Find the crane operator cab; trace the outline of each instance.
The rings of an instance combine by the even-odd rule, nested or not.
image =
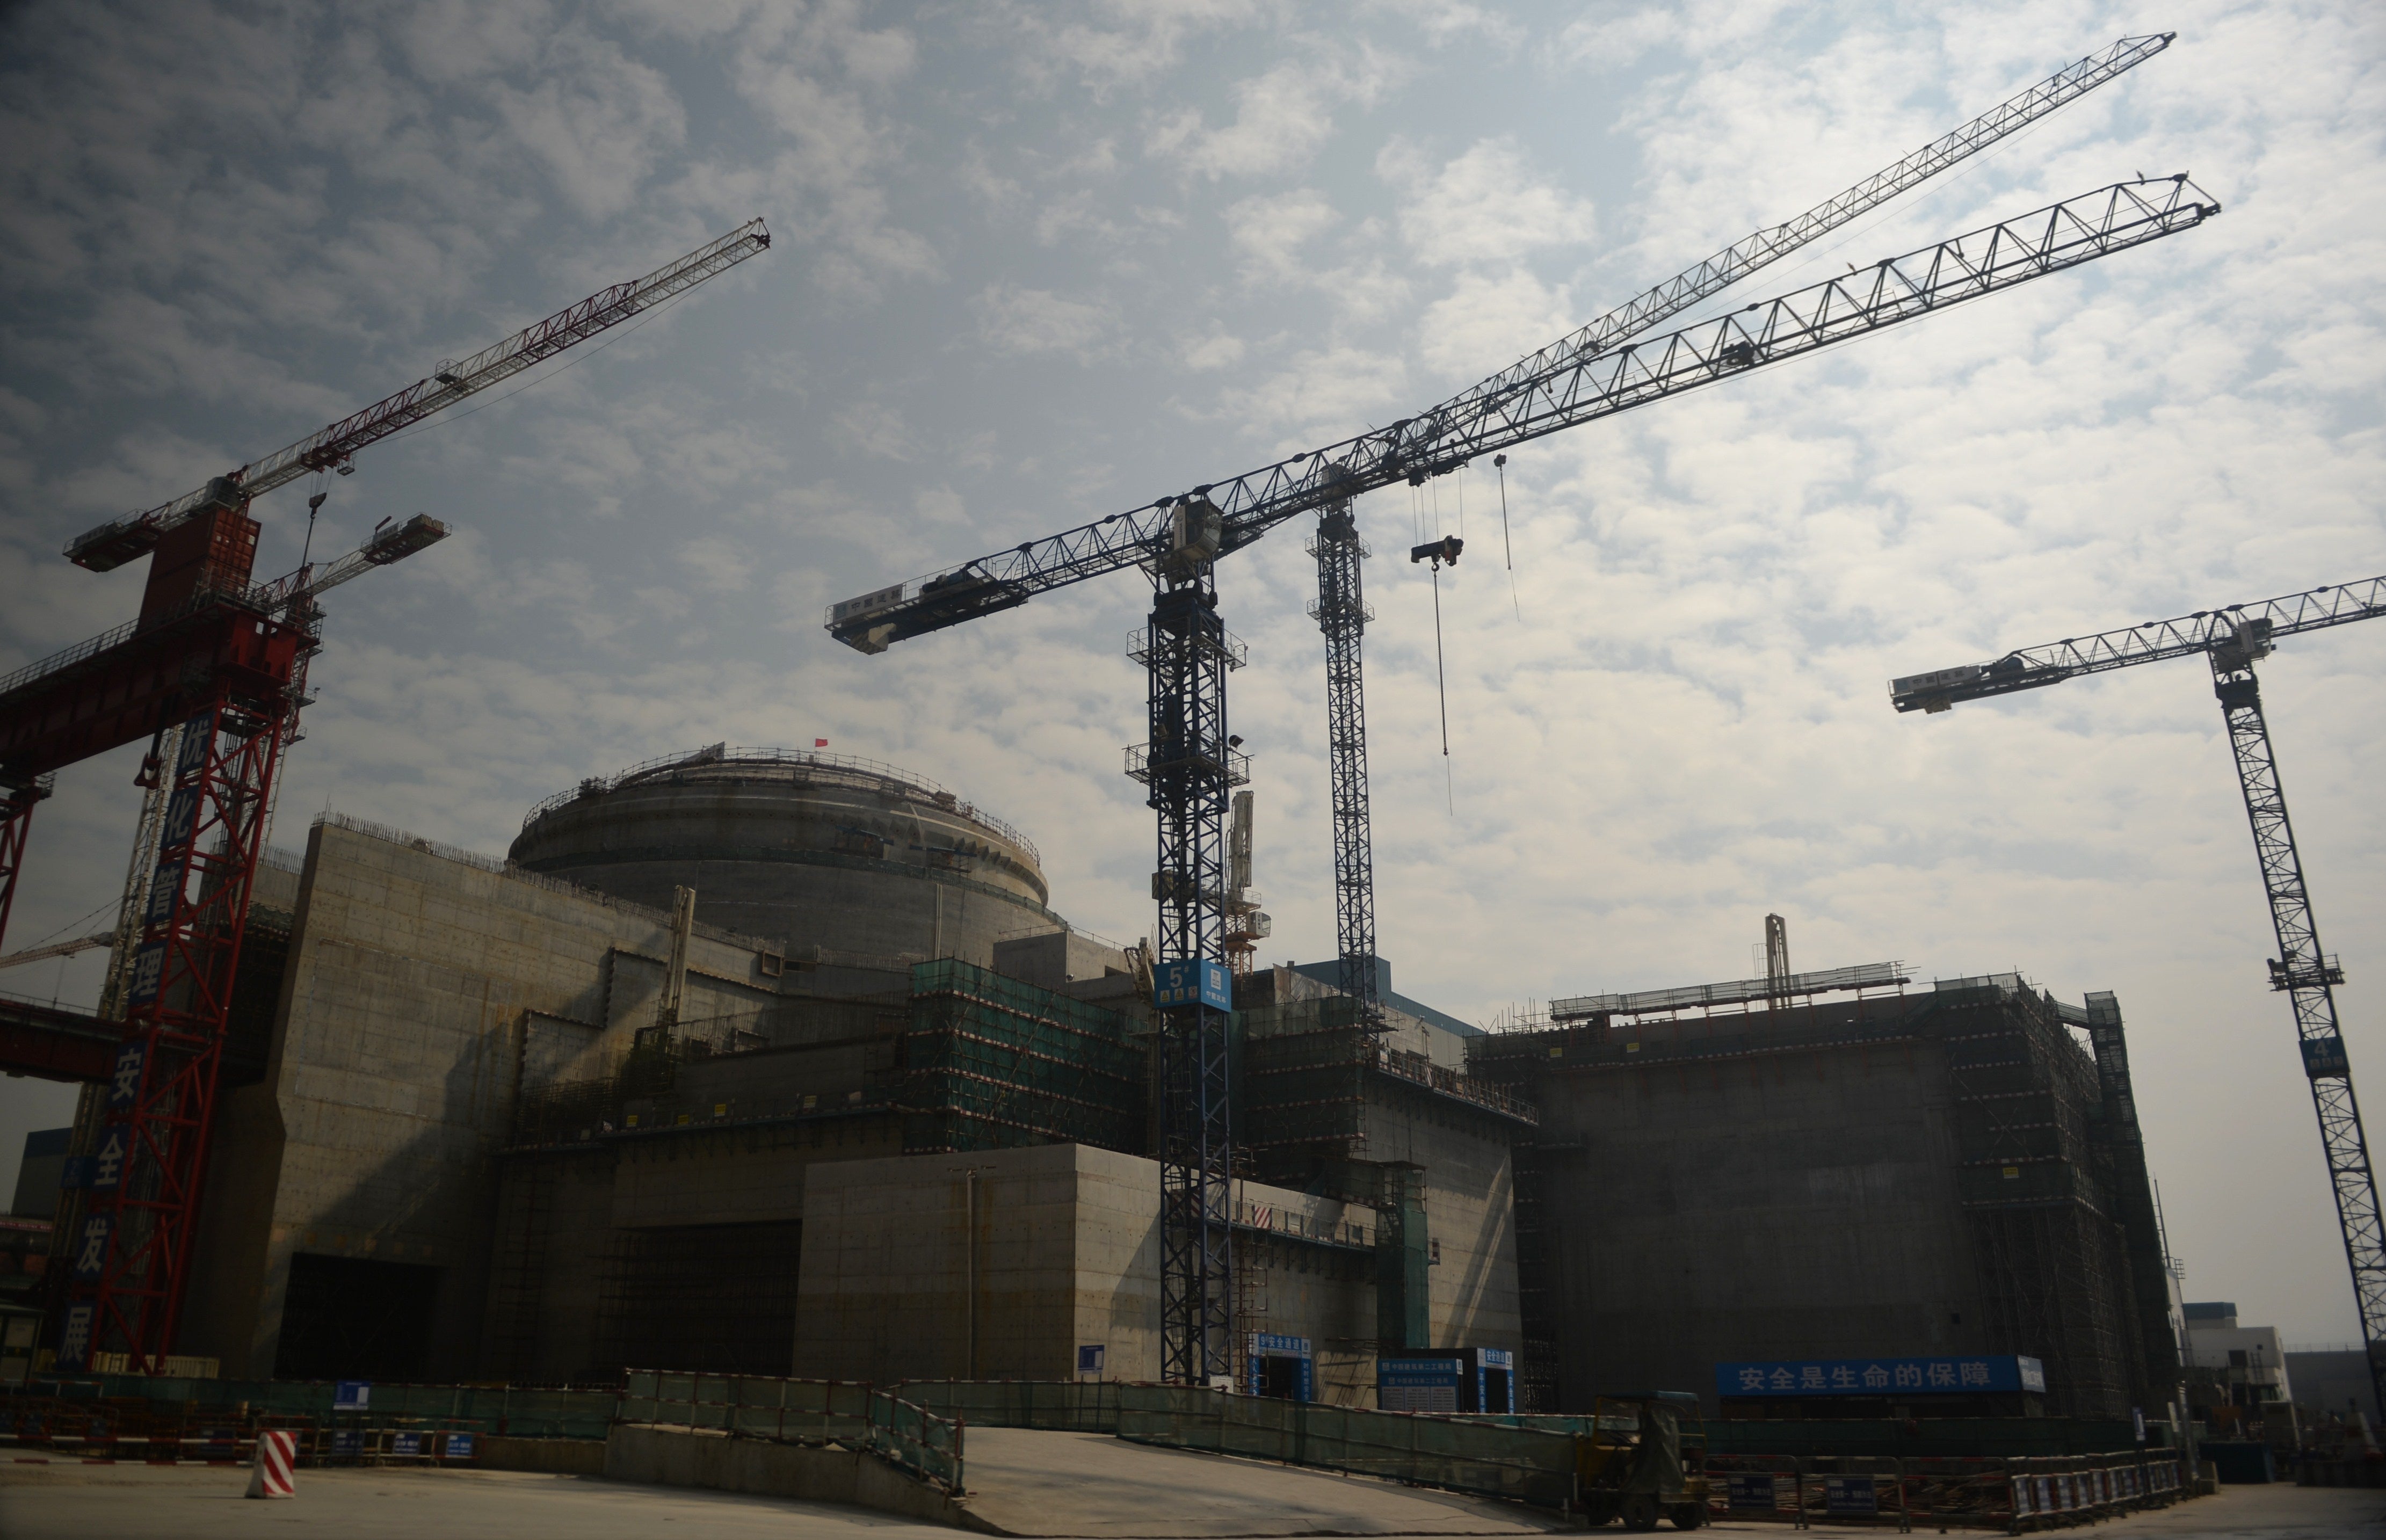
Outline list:
[[[1596,1400],[1589,1433],[1576,1436],[1576,1459],[1581,1508],[1587,1526],[1597,1528],[1621,1520],[1626,1531],[1655,1531],[1662,1517],[1682,1531],[1701,1527],[1707,1519],[1708,1481],[1704,1471],[1706,1443],[1698,1396],[1685,1392],[1648,1392],[1601,1396]]]

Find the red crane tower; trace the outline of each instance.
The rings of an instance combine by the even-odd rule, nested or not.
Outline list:
[[[89,1194],[66,1246],[69,1298],[55,1340],[58,1368],[81,1368],[102,1347],[120,1348],[133,1371],[153,1373],[172,1346],[187,1281],[224,1032],[281,755],[306,701],[306,663],[318,647],[316,595],[333,582],[414,553],[447,532],[420,515],[320,572],[306,567],[273,584],[250,583],[259,526],[247,511],[255,497],[315,471],[350,471],[354,453],[663,303],[768,247],[769,232],[758,219],[644,277],[611,286],[299,442],[165,505],[98,526],[66,547],[77,565],[104,571],[147,553],[153,563],[137,619],[0,680],[0,925],[5,925],[33,811],[58,769],[148,735],[155,745],[141,780],[164,799],[153,846],[134,858],[148,870],[122,996],[123,1038],[106,1085]]]

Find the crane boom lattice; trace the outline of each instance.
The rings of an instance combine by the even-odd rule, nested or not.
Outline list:
[[[341,467],[356,453],[660,304],[769,247],[770,234],[759,218],[641,278],[612,285],[459,362],[444,364],[432,375],[228,476],[250,500],[314,471]],[[153,548],[158,538],[209,506],[220,495],[211,484],[155,508],[99,526],[70,542],[64,553],[79,565],[104,572]]]
[[[2333,993],[2344,974],[2321,945],[2262,704],[2254,665],[2273,650],[2277,638],[2386,615],[2386,576],[2265,600],[2014,651],[1990,663],[1958,666],[1891,681],[1892,703],[1899,711],[1944,712],[1959,702],[2050,685],[2076,676],[2191,656],[2207,658],[2227,729],[2279,954],[2268,962],[2271,988],[2289,995],[2295,1018],[2303,1070],[2311,1091],[2365,1341],[2373,1390],[2386,1403],[2386,1232]]]
[[[1356,495],[1453,471],[1475,458],[1827,347],[2192,229],[2219,214],[2219,205],[2182,176],[2114,184],[1651,340],[1551,369],[1499,395],[1400,421],[1194,491],[1221,511],[1221,555],[1250,545],[1284,520]],[[1168,545],[1174,497],[834,605],[826,620],[831,634],[864,652],[1023,604],[1034,595],[1147,562]]]

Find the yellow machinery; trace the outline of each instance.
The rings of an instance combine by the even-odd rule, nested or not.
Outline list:
[[[1627,1531],[1652,1532],[1664,1518],[1682,1530],[1700,1528],[1707,1519],[1708,1481],[1704,1471],[1706,1439],[1698,1397],[1683,1391],[1599,1396],[1595,1403],[1591,1431],[1576,1440],[1580,1505],[1588,1526],[1599,1528],[1620,1519]]]

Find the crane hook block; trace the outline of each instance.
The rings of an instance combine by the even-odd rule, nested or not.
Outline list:
[[[1441,540],[1414,546],[1410,551],[1410,560],[1413,563],[1430,560],[1437,570],[1445,565],[1454,567],[1463,549],[1463,541],[1458,536],[1448,536]]]

